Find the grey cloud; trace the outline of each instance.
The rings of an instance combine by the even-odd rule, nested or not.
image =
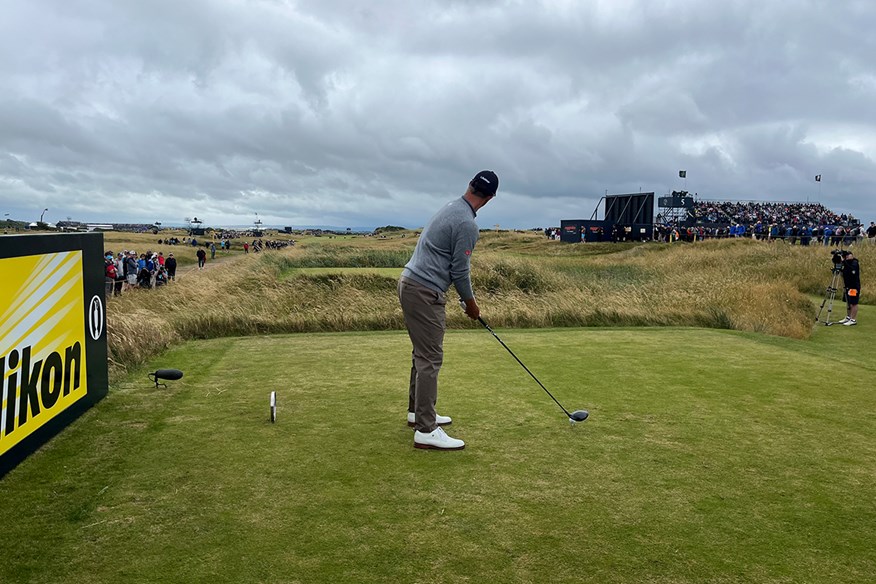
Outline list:
[[[501,175],[500,197],[483,211],[483,220],[518,227],[555,224],[566,214],[589,216],[603,192],[665,191],[680,187],[676,170],[688,169],[688,187],[702,195],[793,200],[817,195],[811,176],[825,174],[821,198],[840,210],[876,216],[867,188],[874,180],[874,42],[868,31],[876,16],[872,2],[736,2],[717,4],[692,1],[600,3],[390,0],[366,6],[353,0],[141,2],[137,0],[58,0],[38,3],[12,0],[4,4],[0,36],[0,204],[25,218],[42,204],[82,219],[111,220],[116,212],[132,220],[143,207],[144,220],[178,221],[196,212],[222,223],[248,223],[256,212],[279,223],[422,224],[441,201],[459,194],[474,171],[490,167]]]

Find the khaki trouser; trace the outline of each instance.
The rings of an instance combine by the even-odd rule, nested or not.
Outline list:
[[[429,433],[437,429],[435,405],[437,401],[437,379],[443,360],[443,341],[445,330],[445,311],[446,299],[444,293],[437,292],[406,278],[400,278],[398,286],[398,292],[406,326],[412,343],[412,364],[409,385],[409,402],[408,411],[414,411],[416,429],[421,432]]]

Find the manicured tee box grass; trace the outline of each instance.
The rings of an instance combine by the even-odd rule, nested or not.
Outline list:
[[[589,408],[591,419],[575,427],[485,330],[448,331],[438,411],[455,419],[448,432],[468,443],[460,453],[415,450],[405,421],[410,345],[404,332],[313,334],[191,342],[152,361],[149,368],[179,367],[186,377],[156,390],[141,371],[113,387],[105,400],[0,482],[1,582],[102,583],[137,582],[673,582],[869,582],[876,573],[876,394],[873,390],[874,355],[866,349],[872,329],[822,326],[809,342],[734,332],[692,329],[576,329],[497,332],[568,409]],[[278,422],[269,422],[269,392],[278,393]]]

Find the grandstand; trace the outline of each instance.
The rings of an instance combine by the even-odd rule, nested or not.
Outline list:
[[[729,201],[711,200],[695,200],[688,212],[685,223],[692,224],[732,224],[755,225],[758,221],[762,224],[820,226],[826,225],[852,227],[859,225],[860,221],[851,215],[835,213],[820,203],[814,202]]]
[[[808,245],[812,242],[840,244],[849,244],[863,237],[863,227],[858,219],[850,214],[839,214],[816,202],[760,201],[727,201],[690,197],[686,191],[679,191],[661,199],[661,210],[655,230],[655,239],[661,241],[684,240],[691,241],[710,238],[739,237],[750,237],[767,240],[780,239],[795,244]]]

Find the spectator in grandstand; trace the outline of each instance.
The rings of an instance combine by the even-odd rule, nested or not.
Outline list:
[[[823,234],[823,242],[824,246],[828,246],[832,239],[833,233],[833,227],[827,223],[822,230]]]
[[[863,241],[865,232],[863,225],[858,225],[852,229],[850,233],[853,243],[859,243]]]
[[[763,238],[764,230],[764,226],[762,221],[758,220],[754,226],[753,231],[755,239],[760,240]]]

